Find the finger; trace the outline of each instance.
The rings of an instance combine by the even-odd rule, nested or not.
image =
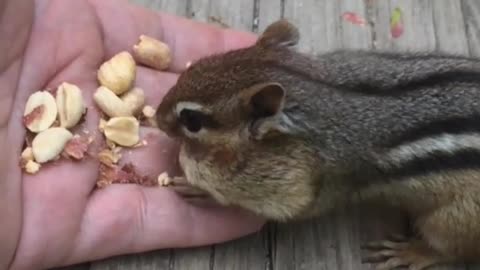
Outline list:
[[[161,72],[151,69],[142,67],[138,67],[136,85],[144,90],[145,94],[146,105],[149,105],[156,109],[160,103],[164,96],[175,83],[176,83],[178,76],[177,74],[166,72]]]
[[[118,164],[123,165],[129,163],[133,165],[138,173],[143,176],[147,176],[155,179],[161,173],[166,172],[170,175],[178,175],[179,173],[178,159],[177,159],[179,147],[178,143],[174,141],[159,130],[155,128],[141,128],[140,136],[146,145],[140,147],[124,149],[121,152],[122,157]]]
[[[71,257],[67,263],[76,263],[82,260],[95,260],[116,255],[148,251],[154,249],[187,247],[212,244],[231,240],[258,231],[264,223],[263,220],[249,213],[236,209],[216,206],[208,207],[203,207],[191,205],[179,198],[174,192],[162,187],[147,188],[131,185],[117,185],[110,188],[96,191],[88,206],[77,245]]]
[[[175,16],[156,12],[140,7],[134,6],[125,1],[111,0],[90,0],[97,12],[104,31],[105,49],[110,56],[122,50],[131,50],[132,46],[138,41],[138,37],[143,34],[148,35],[163,41],[169,45],[172,51],[173,57],[173,62],[170,70],[177,72],[185,68],[186,63],[211,54],[248,46],[254,43],[255,39],[255,35],[251,33],[225,29]]]
[[[101,40],[101,36],[95,24],[95,18],[88,3],[81,1],[72,2],[70,6],[60,5],[54,1],[40,3],[37,8],[44,13],[46,19],[36,22],[30,38],[30,44],[37,44],[29,47],[25,57],[25,68],[22,73],[19,89],[19,100],[24,104],[31,92],[46,89],[54,92],[64,82],[75,84],[81,89],[84,101],[87,107],[87,113],[83,123],[72,129],[72,133],[91,137],[95,139],[90,149],[96,149],[101,141],[101,137],[97,129],[98,121],[98,114],[92,100],[92,94],[96,88],[94,71],[99,63],[102,53],[102,46],[97,40]],[[27,185],[33,185],[32,190],[39,189],[38,185],[46,185],[52,187],[44,193],[45,198],[59,194],[59,190],[67,187],[76,191],[72,196],[74,201],[80,198],[85,198],[91,191],[95,183],[94,160],[87,157],[81,162],[75,162],[63,160],[56,162],[50,162],[42,166],[38,174],[25,176],[24,180]],[[79,171],[73,178],[70,172],[69,177],[59,178],[62,172]],[[71,17],[68,9],[73,9],[82,15]],[[82,26],[92,31],[80,31]],[[65,37],[69,37],[69,42],[65,42]],[[77,33],[74,35],[68,35],[73,32]],[[56,174],[58,168],[60,173]]]

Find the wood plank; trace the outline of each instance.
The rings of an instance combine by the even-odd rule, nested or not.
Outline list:
[[[443,52],[465,55],[469,55],[469,47],[466,34],[465,24],[463,16],[461,1],[433,1],[433,20],[436,37],[437,50]]]
[[[80,264],[69,266],[57,268],[53,268],[49,270],[89,270],[90,268],[90,263],[82,263],[84,264]]]
[[[283,17],[283,0],[259,0],[258,13],[258,32],[263,32],[268,25],[278,20]]]
[[[465,0],[461,2],[467,36],[470,52],[472,56],[480,57],[480,45],[479,47],[480,41],[480,2],[476,0]]]
[[[119,256],[97,261],[91,264],[90,270],[131,270],[135,269],[146,270],[156,270],[160,269],[165,270],[172,270],[172,260],[173,262],[171,251],[167,250],[162,250],[139,254],[134,254],[126,256]]]
[[[323,0],[319,1],[313,0],[298,1],[294,0],[285,0],[284,12],[284,16],[299,28],[301,39],[301,41],[298,47],[300,51],[308,53],[317,53],[326,51],[329,49],[336,48],[340,42],[340,33],[336,30],[340,20],[339,17],[340,12],[339,5],[336,5],[337,1],[327,1]],[[310,14],[315,14],[314,16]]]
[[[214,254],[213,255],[214,250],[213,247],[207,246],[205,247],[194,248],[178,249],[174,250],[174,257],[172,257],[172,270],[174,269],[179,270],[184,269],[207,270],[211,270],[211,260]]]
[[[194,19],[200,21],[213,23],[220,22],[234,28],[247,31],[252,31],[254,23],[254,0],[233,1],[211,0],[194,0],[191,4],[190,16]]]
[[[216,270],[263,270],[267,269],[270,262],[269,255],[269,245],[267,237],[267,230],[263,230],[253,235],[240,239],[215,246],[214,252],[213,269]]]
[[[380,49],[413,50],[436,50],[436,41],[433,20],[433,12],[432,1],[401,0],[391,0],[389,1],[375,1],[374,6],[376,10],[374,19],[375,23],[376,41],[376,47]],[[402,36],[396,39],[391,38],[390,25],[390,15],[397,6],[403,11],[404,25],[404,32]]]

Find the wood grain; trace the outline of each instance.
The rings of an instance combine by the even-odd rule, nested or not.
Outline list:
[[[466,31],[470,54],[476,57],[480,57],[480,2],[475,0],[465,0],[461,2],[462,4],[462,8],[464,20],[465,30]]]
[[[254,1],[252,0],[233,1],[207,0],[195,0],[191,2],[191,12],[190,14],[193,19],[204,22],[207,22],[223,26],[233,27],[240,30],[251,31],[253,27],[254,19]]]

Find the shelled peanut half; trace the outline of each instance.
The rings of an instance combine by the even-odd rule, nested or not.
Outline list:
[[[132,164],[120,166],[121,156],[121,149],[146,145],[146,141],[142,141],[139,134],[142,119],[146,119],[149,125],[154,125],[155,110],[146,103],[144,90],[136,86],[137,68],[137,63],[158,70],[166,70],[171,62],[170,50],[165,43],[145,35],[141,35],[137,44],[133,45],[133,55],[126,51],[122,51],[113,56],[99,67],[97,75],[99,86],[92,97],[103,115],[99,123],[99,129],[105,137],[108,146],[100,152],[98,156],[101,164],[97,187],[103,187],[113,183],[134,183],[144,185],[162,185],[165,181],[158,182],[138,174]]]
[[[171,62],[170,48],[164,43],[146,35],[141,35],[137,43],[132,47],[133,55],[127,51],[121,51],[99,66],[97,73],[97,80],[99,85],[92,97],[96,106],[101,112],[99,129],[105,137],[106,149],[100,149],[96,156],[101,164],[97,186],[101,187],[113,183],[134,183],[144,185],[167,185],[166,174],[162,173],[162,181],[149,179],[138,174],[132,164],[120,166],[122,148],[131,148],[146,145],[146,141],[142,141],[139,134],[142,120],[146,119],[147,124],[154,125],[155,109],[146,103],[144,90],[136,86],[137,64],[158,70],[164,70],[168,68]],[[44,90],[35,92],[27,99],[23,116],[23,123],[27,130],[27,137],[34,137],[23,149],[20,160],[20,166],[26,173],[33,174],[40,170],[43,164],[57,160],[63,157],[79,161],[83,159],[94,138],[75,133],[76,128],[82,120],[87,112],[83,93],[77,85],[68,82],[64,82],[59,85],[54,93]]]
[[[63,152],[68,158],[79,159],[83,158],[83,153],[91,142],[90,138],[85,139],[82,146],[78,145],[78,139],[85,137],[78,134],[73,134],[72,130],[82,119],[86,112],[86,106],[80,89],[76,85],[66,82],[64,82],[59,85],[54,94],[47,91],[38,91],[31,94],[27,100],[24,110],[23,119],[23,123],[27,130],[33,138],[30,144],[23,150],[20,161],[21,166],[28,174],[33,174],[39,171],[42,164],[59,159]],[[76,144],[72,146],[72,142],[77,142]]]

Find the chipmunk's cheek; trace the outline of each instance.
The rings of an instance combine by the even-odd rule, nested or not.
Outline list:
[[[236,155],[234,151],[226,148],[221,148],[213,152],[213,160],[214,164],[219,168],[217,169],[223,170],[228,168],[234,164],[236,163]]]
[[[180,167],[188,183],[192,185],[196,185],[198,181],[198,165],[194,159],[190,156],[187,150],[186,144],[182,144],[180,148],[179,155],[179,159],[178,157]]]

